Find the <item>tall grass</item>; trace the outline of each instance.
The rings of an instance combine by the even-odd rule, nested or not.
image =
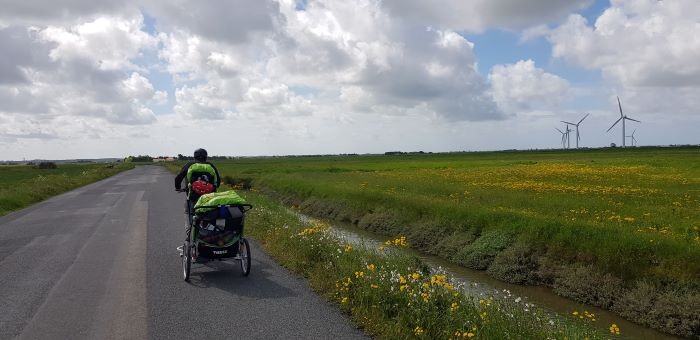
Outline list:
[[[54,169],[39,169],[29,166],[0,166],[0,216],[58,194],[108,177],[125,170],[133,168],[130,164],[63,164]]]
[[[379,338],[393,339],[603,339],[611,336],[599,332],[589,324],[595,320],[595,314],[583,320],[556,316],[505,292],[477,297],[468,295],[446,274],[432,271],[419,259],[399,250],[406,245],[405,238],[398,238],[377,249],[348,244],[330,234],[326,225],[319,221],[301,222],[297,216],[266,197],[247,191],[243,196],[256,207],[247,218],[246,231],[261,242],[266,250],[287,268],[308,278],[314,288],[350,315],[356,323],[368,333]]]

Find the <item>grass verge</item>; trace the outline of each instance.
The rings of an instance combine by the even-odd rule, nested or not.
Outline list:
[[[587,313],[583,322],[550,314],[531,304],[522,303],[505,291],[502,296],[476,297],[469,296],[446,274],[432,271],[419,259],[399,250],[407,245],[405,237],[399,237],[383,246],[381,250],[348,244],[330,235],[326,225],[318,221],[303,222],[293,213],[269,198],[254,192],[243,192],[244,197],[256,207],[247,218],[247,233],[260,242],[268,253],[288,269],[307,278],[313,288],[349,314],[357,325],[373,336],[386,339],[460,339],[464,338],[485,339],[602,339],[620,335],[619,329],[611,325],[611,334],[603,334],[586,323],[596,318]]]
[[[54,169],[39,169],[28,166],[0,166],[0,216],[56,195],[73,189],[111,176],[122,171],[132,169],[135,165],[127,164],[63,164]]]

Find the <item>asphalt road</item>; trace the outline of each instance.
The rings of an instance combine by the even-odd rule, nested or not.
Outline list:
[[[366,338],[339,311],[312,292],[306,282],[289,273],[271,260],[253,240],[251,245],[252,263],[250,276],[244,278],[236,261],[193,265],[191,283],[182,281],[180,258],[175,250],[184,240],[183,195],[173,191],[173,175],[158,166],[143,166],[58,196],[0,218],[0,338],[55,339],[109,338],[130,339],[214,338],[251,339],[345,339]]]

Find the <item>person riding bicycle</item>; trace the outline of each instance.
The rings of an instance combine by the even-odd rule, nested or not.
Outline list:
[[[182,180],[187,178],[187,189],[188,205],[186,208],[188,212],[191,211],[192,207],[197,201],[201,195],[214,192],[219,188],[221,179],[218,171],[214,165],[207,161],[207,150],[200,148],[194,151],[194,160],[187,163],[183,166],[181,170],[175,178],[175,190],[180,192]]]

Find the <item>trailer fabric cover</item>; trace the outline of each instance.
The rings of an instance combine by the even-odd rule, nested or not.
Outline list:
[[[238,195],[235,191],[231,190],[229,191],[225,191],[206,194],[202,195],[197,201],[195,205],[195,212],[200,213],[210,211],[215,209],[215,207],[223,205],[231,205],[242,204],[246,203],[244,199]]]

